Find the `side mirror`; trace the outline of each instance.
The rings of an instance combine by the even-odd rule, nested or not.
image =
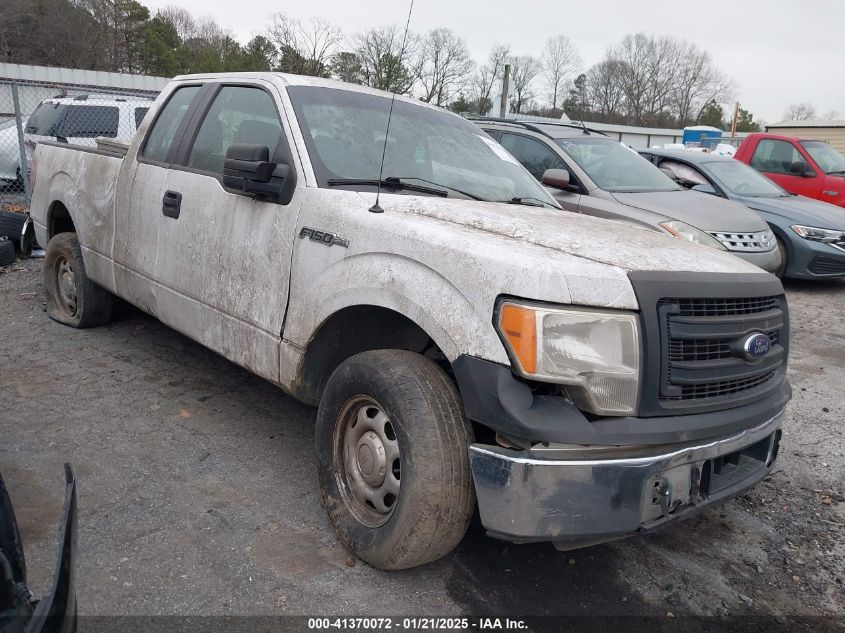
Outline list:
[[[276,174],[278,165],[269,161],[269,148],[265,146],[246,144],[232,144],[227,150],[224,162],[223,177],[223,184],[228,188],[244,192],[273,197],[278,197],[281,188],[279,182],[271,182],[274,176],[284,177],[285,174]]]
[[[719,196],[719,194],[714,187],[710,184],[704,183],[706,184],[697,184],[691,188],[692,191],[696,191],[702,193]]]
[[[568,171],[564,169],[546,169],[542,178],[542,184],[546,186],[561,189],[567,189],[570,184],[570,176]]]
[[[790,164],[788,168],[789,174],[805,178],[810,178],[815,177],[815,173],[805,161],[795,161]]]

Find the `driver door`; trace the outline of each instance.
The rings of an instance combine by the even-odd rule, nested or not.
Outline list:
[[[159,233],[156,278],[164,287],[157,300],[158,318],[235,362],[272,381],[279,382],[279,346],[288,298],[293,240],[303,189],[296,187],[290,200],[261,199],[223,187],[223,167],[227,150],[232,143],[268,146],[271,162],[285,162],[291,169],[288,178],[297,178],[285,125],[278,106],[280,99],[276,88],[270,82],[245,84],[212,84],[168,173],[166,188],[158,212],[164,219]]]

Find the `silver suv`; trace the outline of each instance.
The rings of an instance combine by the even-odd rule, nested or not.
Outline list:
[[[624,145],[597,131],[574,125],[483,119],[475,122],[506,149],[539,180],[544,183],[564,209],[588,215],[610,219],[669,234],[680,239],[727,251],[769,272],[777,271],[781,263],[781,255],[775,237],[765,222],[753,212],[739,204],[683,188],[652,164]]]

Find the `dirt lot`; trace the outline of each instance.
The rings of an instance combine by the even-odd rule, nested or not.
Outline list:
[[[62,462],[73,462],[79,479],[79,610],[82,615],[137,614],[433,614],[492,613],[504,615],[722,615],[825,616],[828,624],[845,617],[845,282],[787,284],[793,327],[790,374],[795,396],[788,410],[782,451],[776,471],[751,493],[678,526],[648,536],[568,553],[558,553],[549,545],[508,545],[472,531],[452,555],[424,568],[396,573],[383,573],[351,559],[334,536],[318,500],[313,450],[315,411],[129,306],[121,305],[111,326],[81,332],[50,322],[44,311],[40,259],[21,262],[0,275],[0,464],[17,508],[35,588],[43,592],[50,578],[62,491]]]

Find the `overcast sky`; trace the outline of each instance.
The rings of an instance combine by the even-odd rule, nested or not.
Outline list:
[[[820,116],[832,110],[845,118],[845,84],[842,80],[845,69],[845,2],[839,0],[590,0],[584,2],[533,0],[416,0],[410,29],[419,33],[443,25],[463,36],[477,61],[483,61],[492,45],[499,42],[510,44],[514,53],[539,55],[545,38],[565,33],[578,47],[586,67],[600,60],[606,48],[618,42],[625,34],[640,31],[656,34],[668,34],[690,40],[709,51],[719,68],[733,79],[737,89],[736,98],[759,119],[769,122],[779,121],[789,103],[811,102]],[[211,15],[243,42],[264,30],[269,15],[280,10],[302,20],[318,15],[342,27],[347,35],[377,25],[395,23],[404,25],[409,2],[366,0],[316,0],[286,3],[266,0],[140,0],[151,9],[172,5],[184,7],[197,15]]]

